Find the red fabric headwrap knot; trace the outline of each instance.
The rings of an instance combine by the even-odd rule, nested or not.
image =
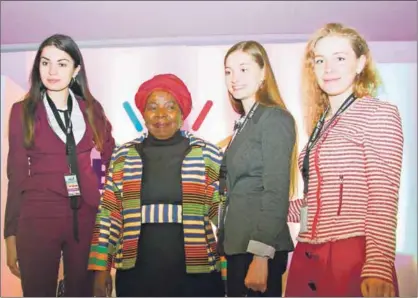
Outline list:
[[[183,121],[191,113],[192,103],[191,95],[187,87],[183,81],[175,75],[171,74],[161,74],[155,76],[149,80],[141,84],[135,96],[135,103],[140,112],[143,114],[145,109],[147,99],[152,92],[156,90],[162,90],[170,93],[174,98],[178,104],[182,112],[182,117]]]

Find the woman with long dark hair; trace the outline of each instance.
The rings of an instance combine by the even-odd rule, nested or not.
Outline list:
[[[61,255],[63,254],[66,296],[92,296],[92,274],[87,271],[88,257],[95,217],[100,199],[99,182],[91,164],[91,152],[95,147],[100,153],[106,170],[115,144],[111,132],[111,127],[100,104],[92,95],[89,89],[82,55],[77,45],[70,37],[63,35],[53,35],[41,43],[35,58],[30,78],[31,88],[22,101],[17,102],[12,106],[9,127],[9,149],[7,165],[7,174],[9,179],[4,232],[7,250],[7,263],[12,273],[21,279],[24,296],[40,297],[55,296]]]

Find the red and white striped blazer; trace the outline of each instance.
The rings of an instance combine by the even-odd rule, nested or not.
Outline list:
[[[403,134],[400,116],[396,106],[373,98],[364,98],[358,100],[344,113],[322,134],[310,153],[309,182],[307,199],[308,211],[308,232],[299,233],[297,240],[301,242],[320,243],[358,236],[366,236],[366,254],[362,277],[376,277],[391,281],[395,256],[398,201],[403,150]],[[302,199],[291,201],[288,222],[299,222]],[[301,168],[306,149],[306,145],[299,157],[299,167]]]

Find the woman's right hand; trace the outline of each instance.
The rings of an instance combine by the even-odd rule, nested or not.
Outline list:
[[[112,295],[113,285],[111,276],[109,271],[97,271],[95,272],[94,281],[94,297],[109,297]]]
[[[16,243],[16,236],[10,236],[6,238],[6,247],[7,261],[7,265],[9,268],[12,274],[19,278],[20,278],[20,270],[18,264],[17,252]]]

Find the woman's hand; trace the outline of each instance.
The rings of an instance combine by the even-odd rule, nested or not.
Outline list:
[[[249,289],[260,292],[264,293],[267,289],[268,267],[268,259],[269,258],[265,257],[255,256],[255,254],[247,272],[245,280],[245,286]]]
[[[18,264],[17,252],[16,245],[16,236],[10,236],[6,238],[6,247],[7,261],[7,265],[9,268],[12,274],[19,278],[20,278],[20,270]]]
[[[366,278],[362,281],[361,288],[361,289],[363,297],[394,297],[395,293],[393,284],[386,281],[382,279],[376,278]]]
[[[93,293],[95,297],[111,297],[113,289],[113,284],[111,275],[109,271],[97,271],[95,272],[94,281],[94,293]]]

